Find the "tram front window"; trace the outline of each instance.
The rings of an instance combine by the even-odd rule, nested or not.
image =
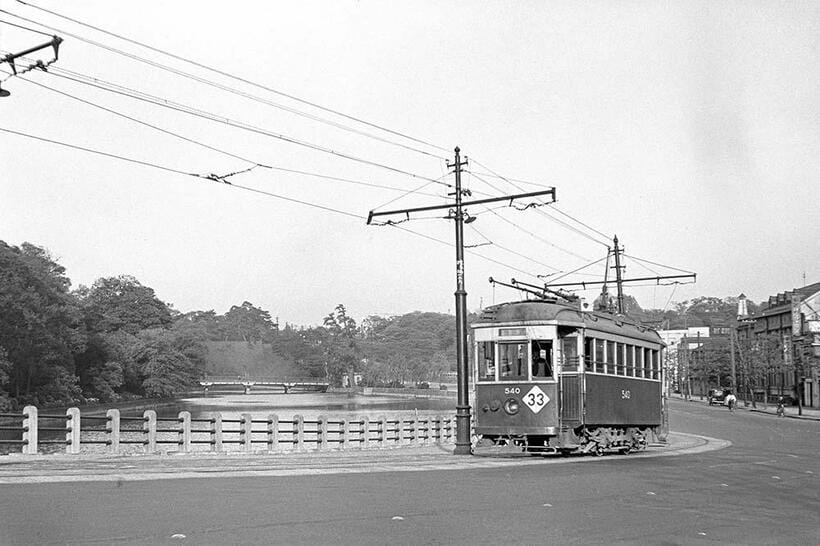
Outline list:
[[[552,342],[548,341],[532,340],[532,375],[533,379],[544,378],[550,378],[553,376],[552,363]]]
[[[478,381],[495,381],[494,342],[480,342],[478,345]]]
[[[505,343],[499,345],[500,378],[503,380],[508,379],[527,379],[527,364],[528,356],[526,343]]]

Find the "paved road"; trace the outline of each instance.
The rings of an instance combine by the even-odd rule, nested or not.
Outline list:
[[[730,414],[726,409],[674,400],[672,404],[672,430],[727,439],[733,443],[727,449],[670,457],[608,457],[559,462],[527,459],[518,464],[470,468],[430,464],[415,472],[390,471],[346,473],[166,480],[116,481],[0,485],[0,544],[322,544],[704,544],[713,542],[744,544],[817,544],[820,540],[820,422],[785,419],[743,411]]]

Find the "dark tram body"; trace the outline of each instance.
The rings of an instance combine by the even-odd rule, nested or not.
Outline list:
[[[596,453],[642,449],[651,440],[662,436],[665,426],[662,386],[662,342],[658,334],[620,315],[582,310],[579,304],[555,299],[523,301],[487,307],[473,324],[475,397],[475,432],[480,438],[479,445],[498,445],[545,453]]]

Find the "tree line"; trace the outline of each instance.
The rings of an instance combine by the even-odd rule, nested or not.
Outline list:
[[[32,404],[43,407],[82,403],[90,400],[113,401],[146,397],[167,397],[189,389],[206,373],[234,372],[230,362],[209,362],[209,348],[221,342],[263,344],[302,375],[327,377],[338,385],[345,373],[360,373],[370,385],[430,380],[440,371],[449,370],[454,360],[454,321],[452,316],[435,313],[413,313],[397,317],[370,316],[359,325],[340,304],[324,320],[321,326],[307,328],[288,325],[281,329],[270,313],[246,301],[221,315],[212,310],[181,313],[157,297],[154,290],[128,275],[97,279],[90,287],[82,286],[73,291],[65,269],[44,248],[28,243],[15,247],[0,240],[0,411]],[[276,371],[271,361],[247,372],[271,375]]]
[[[370,316],[357,323],[340,303],[316,327],[280,326],[270,313],[246,301],[219,315],[212,310],[181,313],[157,297],[154,290],[128,275],[98,279],[89,287],[81,286],[74,291],[64,269],[45,249],[26,242],[17,248],[0,240],[0,409],[32,404],[47,406],[81,403],[87,400],[113,401],[144,397],[167,397],[192,388],[204,374],[245,373],[267,376],[282,372],[283,361],[288,371],[306,376],[325,377],[338,386],[346,374],[359,374],[365,385],[396,386],[437,381],[442,373],[455,369],[455,320],[450,314],[415,312],[393,317]],[[628,314],[660,330],[731,322],[736,312],[737,298],[700,298],[680,303],[667,310],[645,310],[628,294],[625,301]],[[214,359],[214,347],[241,343],[256,347],[265,346],[264,357],[238,368],[229,351]],[[707,359],[710,370],[722,376],[726,350]],[[751,362],[755,352],[739,356],[740,360]],[[758,307],[749,302],[750,312]]]

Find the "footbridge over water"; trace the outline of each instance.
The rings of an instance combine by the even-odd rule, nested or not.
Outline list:
[[[287,394],[293,392],[326,392],[329,386],[329,382],[326,378],[308,377],[267,377],[245,376],[206,376],[198,382],[207,393],[212,386],[240,386],[244,388],[245,394],[249,394],[253,387],[281,389]]]

